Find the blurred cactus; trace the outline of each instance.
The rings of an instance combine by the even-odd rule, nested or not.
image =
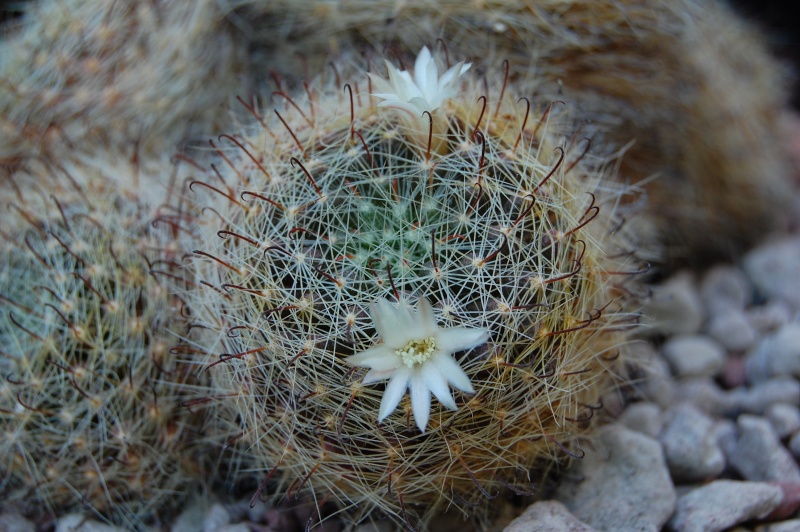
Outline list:
[[[201,419],[180,405],[182,388],[198,384],[192,364],[170,351],[177,341],[166,331],[181,311],[180,303],[157,278],[169,269],[170,234],[150,226],[152,208],[148,203],[123,196],[109,186],[114,180],[105,175],[102,160],[95,166],[71,167],[82,179],[82,187],[47,166],[31,166],[32,175],[20,180],[14,196],[5,198],[3,209],[3,268],[0,283],[0,359],[3,377],[0,387],[0,487],[5,503],[13,502],[23,511],[55,516],[72,509],[83,509],[106,521],[138,529],[149,524],[187,498],[200,475],[190,442]],[[131,179],[131,168],[116,179]]]
[[[565,100],[585,122],[584,134],[593,137],[593,152],[610,155],[627,145],[622,174],[634,181],[647,181],[650,206],[646,217],[655,224],[656,234],[643,237],[668,243],[669,261],[696,265],[737,254],[786,222],[792,175],[785,136],[788,106],[787,73],[769,54],[762,38],[722,2],[694,0],[582,0],[565,3],[561,0],[416,1],[332,2],[324,0],[239,0],[226,4],[241,21],[249,21],[253,37],[266,51],[267,67],[308,78],[308,70],[319,67],[328,50],[366,50],[368,57],[388,46],[402,53],[413,53],[438,38],[444,39],[452,55],[487,62],[509,60],[513,72],[527,74],[511,81],[524,94],[532,91],[520,84],[532,78],[541,97]]]
[[[56,161],[74,150],[94,152],[111,147],[127,150],[134,144],[144,153],[158,155],[162,152],[174,150],[178,143],[199,132],[205,133],[225,116],[224,102],[242,86],[237,74],[245,70],[245,47],[237,42],[213,0],[193,2],[150,2],[103,0],[98,2],[38,0],[30,3],[20,19],[5,29],[5,38],[0,41],[0,161],[48,154]]]

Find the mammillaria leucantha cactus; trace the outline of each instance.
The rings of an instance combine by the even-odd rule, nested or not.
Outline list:
[[[311,498],[323,519],[325,502],[334,502],[354,521],[381,515],[413,527],[447,508],[478,519],[488,516],[487,500],[501,490],[527,494],[538,477],[532,470],[543,458],[581,454],[575,438],[582,433],[617,371],[625,335],[633,321],[621,283],[641,268],[619,213],[629,202],[630,191],[613,180],[612,161],[594,159],[567,123],[566,106],[517,93],[499,68],[475,64],[449,79],[447,97],[415,118],[412,110],[378,105],[388,98],[363,71],[342,61],[331,69],[333,81],[322,77],[295,94],[278,93],[272,121],[250,106],[259,123],[255,130],[211,141],[220,158],[206,177],[193,180],[186,197],[198,206],[184,217],[197,223],[185,248],[195,250],[185,275],[195,288],[183,294],[202,330],[215,390],[192,403],[206,406],[218,423],[217,433],[208,437],[227,453],[237,447],[241,475],[258,474],[258,495]],[[419,124],[428,124],[427,134],[420,135]]]

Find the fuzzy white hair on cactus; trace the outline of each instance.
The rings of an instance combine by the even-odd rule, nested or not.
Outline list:
[[[412,410],[417,427],[424,433],[430,416],[431,393],[449,410],[458,410],[448,386],[469,394],[475,393],[468,376],[453,357],[453,353],[473,348],[487,342],[489,335],[488,330],[481,328],[456,327],[438,328],[431,304],[424,298],[420,298],[416,313],[403,301],[396,307],[385,299],[380,299],[371,306],[372,322],[384,342],[345,359],[349,364],[371,368],[363,380],[363,384],[369,384],[390,378],[382,398],[378,418],[379,423],[396,409],[407,389],[410,390]]]
[[[460,62],[449,69],[440,77],[438,67],[428,47],[423,47],[415,62],[413,79],[408,71],[401,71],[386,61],[389,77],[388,81],[374,74],[369,74],[377,90],[372,95],[383,100],[377,106],[394,108],[407,112],[417,119],[425,112],[432,112],[442,106],[445,101],[456,94],[455,84],[458,78],[471,68],[471,63]]]

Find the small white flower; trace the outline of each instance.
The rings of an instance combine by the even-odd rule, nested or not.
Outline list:
[[[438,327],[430,303],[424,298],[419,299],[417,313],[402,301],[396,308],[388,300],[380,299],[371,306],[372,322],[384,342],[355,355],[348,357],[344,360],[350,364],[371,368],[362,381],[366,385],[389,378],[381,403],[378,418],[379,422],[388,416],[399,404],[407,389],[410,389],[412,409],[415,421],[420,430],[424,432],[430,416],[431,393],[446,407],[452,410],[458,409],[447,385],[467,393],[475,393],[468,376],[450,354],[484,344],[488,338],[488,330],[480,328],[454,327],[443,329]]]
[[[400,71],[387,61],[387,66],[389,77],[388,81],[372,74],[370,76],[377,90],[373,95],[384,100],[377,106],[395,108],[408,112],[413,118],[418,119],[424,111],[432,112],[440,107],[445,100],[456,95],[455,81],[470,68],[471,64],[461,62],[447,70],[440,78],[437,65],[428,48],[424,46],[415,62],[413,79],[409,71]]]

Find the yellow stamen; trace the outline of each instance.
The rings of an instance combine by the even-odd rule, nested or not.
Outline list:
[[[434,336],[419,340],[410,340],[403,348],[396,350],[396,354],[400,356],[403,362],[407,367],[412,368],[416,365],[426,362],[436,351],[436,344]]]

